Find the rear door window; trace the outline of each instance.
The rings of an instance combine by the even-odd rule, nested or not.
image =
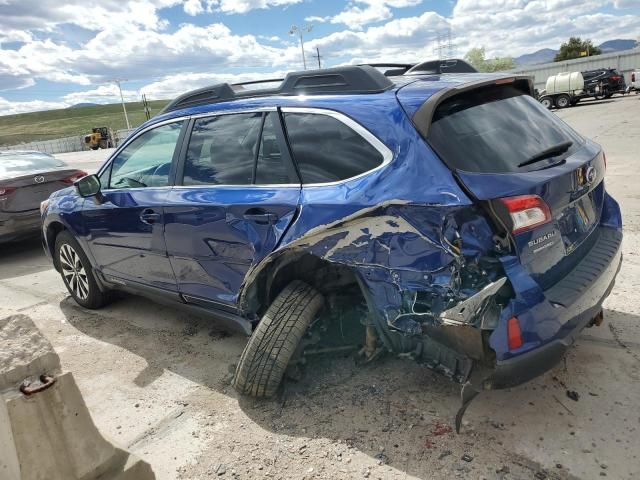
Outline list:
[[[295,161],[305,184],[326,183],[349,179],[380,166],[384,159],[382,153],[359,133],[333,116],[319,113],[309,113],[285,112],[284,117],[287,134]]]
[[[533,98],[510,86],[495,86],[476,90],[447,99],[436,109],[428,135],[428,142],[440,157],[450,168],[471,172],[494,173],[519,172],[534,170],[559,161],[575,152],[585,142],[578,134]],[[562,151],[556,155],[551,155],[543,161],[522,165],[548,149]]]
[[[299,184],[291,167],[289,155],[287,154],[283,136],[281,132],[278,114],[274,112],[266,113],[264,122],[258,156],[256,166],[255,183],[259,185],[290,184],[292,183]]]
[[[194,124],[185,161],[183,185],[252,185],[255,158],[259,144],[260,127],[262,122],[262,113],[247,113],[245,114],[229,114],[197,119]]]

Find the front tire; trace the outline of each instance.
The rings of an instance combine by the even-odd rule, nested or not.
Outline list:
[[[552,98],[548,96],[544,96],[539,100],[542,105],[549,110],[553,107],[553,100]]]
[[[67,231],[63,231],[56,237],[55,248],[55,258],[60,271],[61,276],[66,287],[73,299],[81,306],[90,309],[96,309],[101,307],[107,303],[109,299],[108,293],[100,291],[94,275],[93,270],[89,261],[79,244]]]
[[[316,317],[323,304],[324,298],[316,289],[301,281],[295,281],[286,286],[268,308],[245,347],[236,370],[233,386],[239,393],[256,397],[269,397],[275,395],[287,368],[288,364],[297,348],[300,341],[311,323]]]

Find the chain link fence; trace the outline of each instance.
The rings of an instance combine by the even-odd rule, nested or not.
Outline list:
[[[84,135],[78,135],[56,139],[41,141],[36,141],[9,146],[0,146],[0,150],[9,151],[13,150],[30,151],[37,151],[50,154],[54,154],[83,151],[90,150],[84,141]],[[124,141],[135,129],[124,129],[110,132],[113,142],[116,147],[122,144]]]

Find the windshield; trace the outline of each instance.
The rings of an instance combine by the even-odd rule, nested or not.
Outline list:
[[[47,155],[31,154],[18,154],[12,155],[4,154],[0,156],[0,174],[15,174],[26,173],[34,171],[43,171],[67,166],[65,163],[53,157]]]
[[[472,172],[493,173],[520,172],[539,169],[556,163],[575,152],[585,142],[580,136],[533,98],[510,86],[492,86],[456,96],[443,102],[436,110],[429,132],[428,141],[435,151],[450,168]],[[570,145],[568,148],[558,150],[558,155],[543,155],[544,161],[531,163],[530,160],[561,145]]]

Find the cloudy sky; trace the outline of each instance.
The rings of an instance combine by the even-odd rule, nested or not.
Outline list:
[[[303,66],[297,37],[289,35],[291,25],[313,24],[312,31],[304,34],[309,63],[314,64],[316,47],[320,50],[323,66],[370,61],[412,62],[434,57],[438,38],[451,31],[455,45],[454,54],[460,56],[473,46],[485,46],[489,55],[516,56],[543,48],[556,48],[572,34],[590,38],[596,43],[615,38],[638,38],[640,34],[640,0],[353,0],[348,2],[332,0],[102,0],[98,2],[51,0],[0,0],[0,115],[68,106],[80,102],[110,103],[118,100],[112,79],[126,79],[123,88],[127,100],[137,100],[143,91],[150,98],[169,98],[188,89],[217,82],[269,77]]]

